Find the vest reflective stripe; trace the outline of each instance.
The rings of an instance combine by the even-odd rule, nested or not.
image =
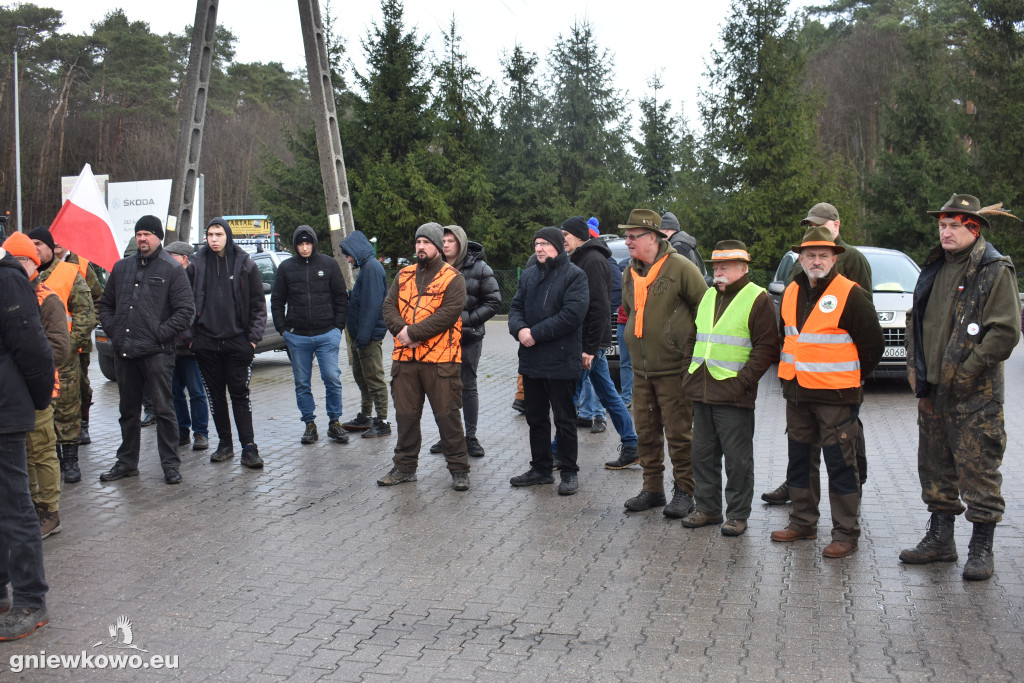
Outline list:
[[[38,304],[41,308],[46,298],[52,295],[59,297],[59,295],[44,283],[39,283],[35,289]],[[52,391],[51,397],[56,399],[59,395],[60,384],[59,377],[59,368],[55,368],[54,375],[54,387]]]
[[[75,265],[66,262],[60,261],[54,267],[45,281],[45,284],[58,295],[64,305],[69,331],[71,330],[72,324],[72,317],[69,311],[69,302],[71,293],[78,273],[78,269]]]
[[[858,351],[849,332],[838,327],[839,322],[855,283],[841,275],[836,275],[808,316],[801,331],[797,329],[797,299],[799,287],[795,282],[790,284],[785,291],[781,308],[781,313],[785,334],[778,372],[780,378],[790,380],[795,378],[800,386],[809,389],[842,389],[859,387],[861,379]],[[836,305],[827,311],[822,311],[821,302],[827,295],[836,298]]]
[[[424,293],[420,296],[416,283],[416,265],[409,266],[401,270],[398,275],[398,307],[400,316],[410,325],[424,320],[437,311],[441,304],[448,286],[460,272],[444,262],[440,271],[426,287]],[[452,327],[438,335],[422,342],[414,348],[407,348],[395,338],[392,358],[396,361],[415,361],[435,363],[461,362],[461,335],[462,325],[460,316]]]
[[[749,358],[752,346],[749,334],[749,318],[756,298],[766,290],[752,283],[748,284],[736,294],[716,323],[714,317],[718,291],[714,286],[705,292],[698,309],[695,321],[697,331],[692,360],[688,370],[692,375],[702,364],[706,364],[712,377],[718,380],[736,377]]]

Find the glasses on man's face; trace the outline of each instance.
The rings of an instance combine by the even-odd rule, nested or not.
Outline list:
[[[650,233],[646,232],[642,233],[632,233],[634,234],[626,233],[624,239],[627,241],[635,241]]]

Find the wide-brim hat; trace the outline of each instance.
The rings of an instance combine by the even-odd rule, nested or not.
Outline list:
[[[655,233],[661,237],[661,216],[655,211],[648,209],[633,209],[630,214],[626,224],[619,224],[617,229],[622,230],[632,228],[645,229]]]
[[[722,240],[717,243],[710,259],[704,260],[709,263],[735,261],[751,263],[751,259],[746,246],[742,241],[736,240]]]
[[[986,227],[990,226],[988,219],[978,211],[982,209],[979,198],[966,194],[955,194],[955,192],[940,210],[926,212],[930,215],[938,218],[942,214],[965,214],[976,218]]]
[[[844,253],[845,247],[836,244],[830,230],[827,227],[823,226],[811,226],[804,235],[800,244],[791,246],[792,251],[799,253],[804,247],[828,247],[833,249],[836,254]]]

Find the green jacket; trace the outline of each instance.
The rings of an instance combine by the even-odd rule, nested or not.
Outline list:
[[[676,252],[667,241],[661,241],[655,262],[667,253],[668,257],[662,266],[656,279],[649,287],[645,308],[642,338],[637,338],[634,331],[636,317],[632,271],[645,276],[652,266],[632,258],[623,275],[622,305],[628,317],[624,335],[625,342],[630,354],[634,373],[646,379],[682,373],[688,341],[695,330],[695,316],[707,285],[698,268],[690,261]]]
[[[93,330],[99,323],[98,314],[89,288],[84,279],[79,272],[75,278],[74,284],[68,301],[68,311],[72,318],[71,335],[71,348],[73,352],[80,352],[88,343],[91,350],[91,335]],[[44,282],[48,279],[59,262],[55,257],[46,270],[39,272],[39,281]]]

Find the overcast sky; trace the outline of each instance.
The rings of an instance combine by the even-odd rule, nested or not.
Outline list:
[[[469,63],[487,78],[501,82],[500,58],[518,43],[541,58],[541,67],[560,34],[566,35],[575,21],[587,21],[592,25],[598,46],[613,54],[617,87],[633,101],[648,94],[647,82],[660,70],[663,87],[661,99],[672,99],[677,114],[683,104],[691,127],[697,127],[697,101],[705,70],[704,64],[730,12],[729,0],[688,0],[681,2],[654,0],[409,0],[404,3],[406,28],[416,27],[418,36],[429,36],[428,50],[440,55],[443,47],[442,35],[454,15]],[[243,62],[280,62],[292,72],[305,66],[297,4],[288,0],[220,0],[217,20],[237,35],[236,60]],[[34,0],[38,5],[53,7],[63,12],[66,32],[83,33],[113,9],[122,8],[130,21],[146,21],[154,33],[180,32],[195,19],[195,4],[189,0]],[[372,23],[381,19],[379,0],[333,0],[330,9],[351,60],[362,70],[364,52],[361,43]],[[791,7],[808,5],[810,0],[792,0]]]

